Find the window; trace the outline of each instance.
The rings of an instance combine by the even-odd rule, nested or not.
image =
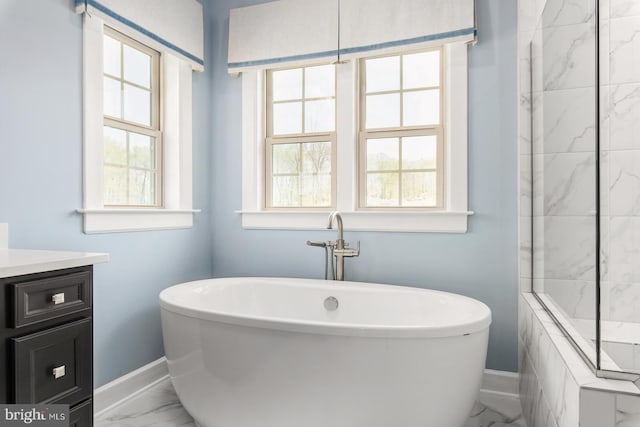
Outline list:
[[[442,82],[441,49],[429,51],[365,59],[360,59],[360,169],[359,180],[360,206],[368,208],[443,208],[443,156],[444,148],[442,122]]]
[[[121,34],[105,28],[104,48],[104,206],[124,206],[155,207],[162,206],[162,176],[161,169],[162,137],[160,126],[159,53]]]
[[[115,21],[113,30],[96,14],[84,14],[83,38],[84,156],[84,207],[77,210],[84,215],[84,233],[96,233],[187,228],[193,225],[192,198],[192,65],[160,45],[151,47],[153,40],[143,38]]]
[[[267,208],[327,208],[335,206],[335,142],[336,138],[335,125],[336,107],[335,64],[319,66],[269,71],[267,78],[267,100],[266,176],[265,185]]]
[[[242,220],[244,228],[275,229],[323,229],[326,225],[326,216],[333,208],[341,211],[350,230],[417,232],[466,232],[469,213],[467,209],[467,48],[465,43],[451,43],[441,47],[382,56],[372,56],[333,65],[334,72],[325,71],[323,80],[316,79],[320,69],[329,70],[329,65],[309,65],[296,68],[243,71],[243,191]],[[311,89],[309,81],[316,81],[324,90]]]

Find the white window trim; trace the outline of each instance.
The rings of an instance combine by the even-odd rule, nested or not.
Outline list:
[[[356,59],[338,66],[337,75],[338,94],[351,93],[351,97],[339,97],[337,103],[337,208],[342,214],[348,229],[356,231],[417,232],[435,232],[466,233],[468,225],[468,217],[474,213],[468,210],[468,151],[467,44],[458,43],[445,45],[446,71],[446,110],[445,139],[446,143],[445,164],[445,210],[412,210],[406,208],[381,212],[358,208],[357,151],[358,114],[357,107],[358,92],[356,66]],[[243,227],[249,229],[319,230],[325,228],[328,211],[279,210],[265,211],[263,186],[264,166],[265,107],[264,71],[245,71],[242,75],[242,116],[243,130],[242,165],[243,193],[241,214]]]
[[[84,207],[76,211],[84,215],[84,232],[88,234],[99,233],[188,228],[193,226],[193,213],[200,212],[192,207],[192,69],[190,64],[166,52],[161,54],[161,89],[163,100],[161,108],[163,139],[163,208],[105,208],[103,201],[103,162],[104,158],[103,137],[103,46],[104,28],[102,19],[84,14],[83,37],[83,52],[84,150],[84,187]],[[135,38],[126,28],[115,28],[130,37]]]

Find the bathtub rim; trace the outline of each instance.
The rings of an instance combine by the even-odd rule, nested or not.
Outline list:
[[[275,330],[312,334],[363,337],[394,338],[442,338],[463,336],[485,331],[489,328],[492,322],[492,313],[487,305],[473,298],[450,292],[415,287],[364,282],[353,282],[349,281],[339,282],[300,278],[235,276],[223,278],[212,278],[180,283],[169,287],[160,292],[159,298],[161,310],[170,312],[192,318],[235,325]],[[368,325],[344,323],[330,323],[322,321],[259,316],[218,311],[209,311],[177,304],[170,301],[167,296],[171,291],[179,287],[196,286],[205,282],[229,280],[239,281],[248,279],[272,281],[276,280],[291,283],[302,281],[301,286],[313,286],[308,282],[314,282],[314,286],[326,282],[328,286],[368,288],[370,287],[406,293],[420,293],[443,294],[468,301],[477,306],[483,315],[464,323],[454,323],[447,325],[432,326],[424,325],[386,325],[374,324]]]

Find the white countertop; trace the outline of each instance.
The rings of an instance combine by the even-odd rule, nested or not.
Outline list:
[[[109,261],[109,255],[105,253],[70,252],[58,251],[32,250],[14,249],[0,249],[0,278],[29,274],[47,271],[64,269],[101,263]]]

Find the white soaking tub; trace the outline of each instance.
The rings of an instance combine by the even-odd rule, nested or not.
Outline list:
[[[483,303],[460,295],[416,288],[363,283],[281,278],[228,278],[204,280],[176,285],[160,292],[164,344],[171,378],[183,406],[201,427],[460,427],[464,425],[479,390],[485,363],[491,312]]]

